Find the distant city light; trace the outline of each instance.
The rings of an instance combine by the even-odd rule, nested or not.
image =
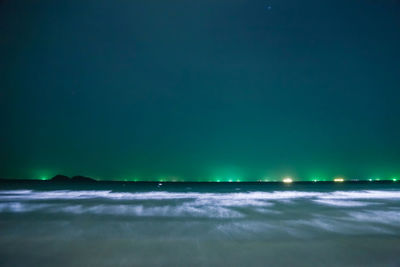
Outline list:
[[[284,178],[283,181],[285,183],[291,183],[294,181],[290,178]]]
[[[344,182],[344,179],[342,178],[336,178],[335,177],[334,182]]]
[[[306,179],[299,178],[295,180],[291,177],[280,176],[283,178],[276,179],[269,177],[256,180],[240,178],[232,177],[222,177],[210,179],[204,179],[204,182],[208,181],[211,182],[219,182],[224,183],[228,182],[233,183],[238,182],[236,183],[247,182],[257,182],[261,183],[264,182],[283,183],[288,184],[293,183],[298,181],[300,182],[317,183],[331,181],[339,183],[344,182],[365,182],[367,181],[372,183],[375,182],[386,182],[390,181],[395,182],[400,182],[400,176],[382,177],[378,178],[374,177],[359,179],[353,179],[350,177],[341,177],[323,178],[316,176],[312,176]],[[160,185],[165,182],[185,182],[185,180],[181,178],[177,177],[164,177],[151,180],[155,182]],[[118,180],[122,182],[134,182],[147,181],[140,178],[134,177],[136,178],[119,178]],[[43,175],[44,176],[37,176],[36,179],[44,181],[45,180],[51,180],[51,178]]]

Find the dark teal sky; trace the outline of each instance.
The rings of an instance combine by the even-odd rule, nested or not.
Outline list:
[[[347,178],[388,178],[400,175],[400,2],[393,0],[278,0],[202,0],[134,0],[52,1],[5,0],[0,2],[0,176],[6,178],[32,178],[49,177],[57,173],[86,175],[101,179],[253,180],[276,179],[289,175],[297,179],[328,178],[343,176]]]

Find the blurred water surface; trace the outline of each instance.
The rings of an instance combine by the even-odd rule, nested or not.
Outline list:
[[[315,264],[322,266],[400,266],[400,187],[397,183],[378,184],[362,183],[357,184],[311,183],[284,185],[280,184],[248,183],[100,183],[82,185],[42,182],[17,183],[1,183],[0,198],[0,265],[5,266],[212,266],[220,265],[243,266],[309,266]]]

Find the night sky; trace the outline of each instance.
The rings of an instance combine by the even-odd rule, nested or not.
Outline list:
[[[297,180],[328,179],[340,176],[349,179],[390,178],[400,176],[400,0],[201,0],[93,0],[89,1],[19,0],[2,0],[0,8],[0,178],[46,179],[56,174],[81,175],[110,180],[177,180],[181,181],[210,180],[279,180],[287,175]]]

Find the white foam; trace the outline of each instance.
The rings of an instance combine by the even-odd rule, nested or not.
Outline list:
[[[398,234],[400,230],[400,209],[397,201],[400,197],[400,191],[380,191],[376,190],[360,191],[312,192],[303,191],[241,192],[228,193],[170,192],[163,191],[130,193],[132,192],[92,191],[74,191],[64,190],[52,191],[10,190],[0,192],[0,216],[8,216],[13,212],[22,219],[34,218],[29,212],[37,212],[43,215],[40,219],[50,215],[56,218],[79,220],[104,220],[119,223],[128,221],[133,224],[139,221],[146,223],[151,220],[171,223],[190,222],[197,224],[202,224],[209,233],[244,238],[250,236],[265,237],[285,235],[303,238],[323,232],[331,234],[368,234],[373,233]],[[329,205],[337,208],[328,208],[319,205]],[[118,220],[119,217],[127,217],[128,220]],[[286,205],[278,205],[284,201]],[[140,231],[135,229],[131,231]]]
[[[286,202],[290,204],[292,200],[301,199],[310,199],[322,204],[342,206],[363,206],[371,204],[352,200],[366,200],[370,199],[379,200],[396,200],[400,199],[400,191],[376,191],[372,190],[366,191],[346,191],[324,192],[286,191],[262,192],[228,193],[224,193],[170,192],[160,191],[132,193],[126,192],[98,191],[70,191],[66,190],[52,191],[11,190],[6,191],[0,191],[0,201],[48,200],[73,200],[92,199],[99,198],[103,199],[122,200],[190,200],[195,201],[200,205],[210,205],[218,202],[220,206],[263,206],[272,205],[271,201],[275,201]]]
[[[0,203],[0,212],[10,212],[14,213],[31,212],[35,211],[48,209],[55,205],[49,204],[41,204],[37,203],[33,204],[29,204],[20,202],[8,202],[6,203]]]
[[[180,193],[160,191],[156,191],[140,193],[113,192],[111,191],[70,191],[66,190],[52,191],[31,191],[0,191],[0,200],[3,199],[79,199],[102,198],[117,199],[136,200],[154,200],[177,199],[194,199],[243,200],[266,200],[283,199],[306,198],[319,196],[321,193],[310,192],[292,191],[259,192],[237,193],[196,193],[192,192],[186,193]]]
[[[358,221],[369,222],[376,223],[387,224],[395,226],[400,226],[400,212],[398,211],[384,211],[374,210],[372,211],[360,211],[350,212],[347,214]]]
[[[371,190],[367,190],[365,191],[337,191],[330,193],[325,193],[320,195],[319,197],[323,199],[400,199],[400,191],[385,191]]]
[[[243,213],[243,208],[249,208],[250,214],[260,214],[257,216],[274,216],[281,213],[275,206],[276,202],[284,202],[288,205],[296,205],[303,202],[310,204],[316,203],[326,205],[341,207],[361,207],[378,204],[379,200],[400,200],[400,191],[381,191],[377,190],[357,191],[313,192],[301,191],[247,192],[225,193],[173,192],[160,191],[131,193],[127,192],[114,192],[106,190],[96,191],[85,190],[79,191],[59,190],[55,191],[3,190],[0,194],[0,212],[28,212],[40,210],[40,212],[60,212],[74,214],[95,214],[136,216],[187,217],[226,218],[240,218],[245,217],[246,212]],[[367,221],[365,214],[349,214],[353,218]],[[119,200],[117,201],[106,201],[100,202],[86,201],[91,199],[108,200]],[[63,204],[58,200],[69,200]],[[379,216],[374,214],[368,216]],[[373,202],[365,200],[375,200]]]
[[[105,191],[71,191],[67,190],[51,191],[12,190],[0,191],[0,200],[5,199],[79,199],[102,198],[117,199],[136,200],[154,200],[177,199],[189,199],[232,200],[279,200],[305,198],[334,199],[400,199],[400,191],[379,191],[375,190],[361,191],[348,191],[322,192],[290,191],[258,192],[234,193],[220,193],[174,192],[158,191],[134,193]]]
[[[305,219],[299,220],[293,220],[286,223],[296,228],[300,228],[301,225],[328,232],[344,234],[383,233],[384,234],[393,234],[392,230],[387,228],[383,225],[373,225],[366,221],[353,220],[350,216],[324,216],[318,215],[305,221]]]
[[[367,206],[376,203],[365,202],[349,200],[344,200],[326,199],[317,199],[313,201],[322,204],[333,206],[346,207],[358,207]]]

